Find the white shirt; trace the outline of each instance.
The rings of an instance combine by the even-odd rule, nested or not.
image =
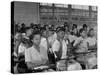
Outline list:
[[[66,58],[67,52],[67,46],[66,41],[63,40],[62,42],[63,46],[62,48],[63,52],[62,50],[62,55],[61,59],[62,59]]]
[[[68,34],[68,36],[66,33],[64,38],[66,39],[67,37],[70,41],[71,42],[72,42],[77,39],[77,37],[73,35]]]
[[[87,41],[89,44],[89,46],[94,46],[97,42],[96,38],[94,37],[89,37],[88,36]]]
[[[78,46],[78,51],[82,51],[82,52],[86,51],[88,47],[87,46],[87,38],[83,39],[85,38],[80,37],[76,39],[73,45],[74,47],[76,44],[80,44]]]
[[[23,53],[23,55],[26,49],[26,48],[22,43],[19,45],[18,52],[19,53]]]
[[[62,54],[61,59],[66,58],[67,50],[67,45],[65,40],[63,40],[62,43]],[[53,52],[56,51],[58,52],[60,48],[60,44],[61,45],[59,41],[57,40],[55,40],[54,44],[53,42],[52,48]],[[56,56],[55,55],[55,57],[56,57]]]
[[[57,40],[57,33],[55,32],[53,36],[55,40],[56,38]]]
[[[48,45],[47,47],[47,42],[46,38],[42,37],[41,40],[40,45],[46,49],[47,51],[48,47],[47,49]]]
[[[44,60],[48,60],[47,53],[42,46],[40,49],[40,51],[39,53],[33,45],[32,47],[31,47],[26,50],[25,51],[25,62],[29,62],[36,63],[43,60],[44,58]]]

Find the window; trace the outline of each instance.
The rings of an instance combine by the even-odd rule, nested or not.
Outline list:
[[[40,6],[52,6],[52,3],[40,3]]]
[[[89,10],[89,6],[79,5],[72,5],[73,10],[74,9],[78,9]]]
[[[95,11],[97,11],[97,6],[92,6],[92,10]]]
[[[55,7],[61,7],[68,8],[68,5],[66,4],[55,4]]]

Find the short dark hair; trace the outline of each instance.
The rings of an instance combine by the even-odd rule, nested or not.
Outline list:
[[[82,27],[79,31],[79,33],[83,33],[81,32],[85,31]]]
[[[31,40],[23,38],[21,42],[24,44],[28,44],[28,45],[32,46],[32,44],[33,44]]]
[[[77,28],[77,24],[73,24],[74,27]]]
[[[93,28],[90,28],[89,31],[94,30]]]
[[[56,32],[62,31],[65,32],[65,28],[63,27],[57,27],[56,30]]]
[[[85,24],[83,24],[83,28],[86,27],[88,26]]]
[[[22,22],[21,26],[25,26],[24,22],[23,24]]]

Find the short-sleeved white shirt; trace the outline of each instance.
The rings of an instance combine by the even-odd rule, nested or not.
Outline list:
[[[48,47],[47,49],[48,46],[47,45],[47,41],[46,38],[42,37],[41,39],[40,46],[44,47],[47,51]]]
[[[44,60],[48,60],[47,54],[45,50],[44,50],[42,46],[40,52],[37,51],[33,45],[32,47],[27,49],[26,51],[25,49],[25,62],[30,62],[34,63],[41,62],[44,58]]]
[[[88,36],[87,41],[89,44],[89,46],[92,46],[96,44],[97,42],[96,38],[94,37],[89,37]]]
[[[67,45],[65,40],[63,40],[62,43],[62,54],[61,58],[64,59],[62,58],[66,58],[67,50]],[[60,42],[57,40],[56,39],[52,46],[53,53],[55,51],[57,51],[58,52],[60,48]]]
[[[73,45],[74,46],[79,43],[80,43],[78,46],[78,50],[81,51],[86,51],[88,47],[87,46],[87,38],[83,39],[85,38],[80,37],[76,39]],[[80,42],[81,40],[81,44]]]

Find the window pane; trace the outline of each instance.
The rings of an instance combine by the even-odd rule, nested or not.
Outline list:
[[[76,9],[80,9],[89,10],[89,7],[88,6],[78,5],[72,5],[72,8]]]
[[[52,4],[50,3],[40,3],[41,6],[52,6]]]
[[[64,4],[55,4],[55,7],[61,7],[68,8],[68,5]]]
[[[55,4],[56,7],[64,7],[64,5],[62,4]]]
[[[92,10],[95,11],[97,11],[97,7],[96,6],[92,6]]]

